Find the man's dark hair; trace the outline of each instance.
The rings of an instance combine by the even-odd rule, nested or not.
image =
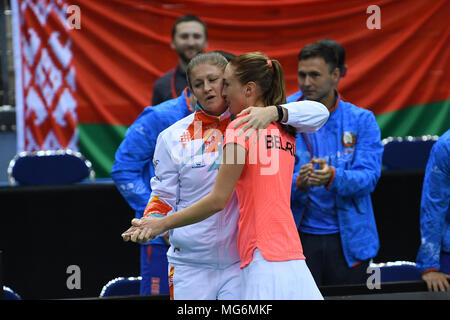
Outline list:
[[[226,58],[228,62],[229,62],[237,56],[232,53],[226,51],[218,50],[214,50],[214,52],[216,52],[220,54]]]
[[[346,72],[346,67],[345,63],[346,59],[346,53],[345,49],[341,44],[334,40],[330,39],[322,39],[316,42],[319,43],[327,45],[332,48],[336,52],[338,60],[338,64],[337,66],[340,70],[341,76],[344,76]]]
[[[198,17],[194,15],[186,14],[188,15],[184,15],[178,18],[175,22],[172,29],[172,39],[173,41],[176,31],[176,29],[177,25],[183,22],[189,22],[194,21],[200,23],[204,28],[205,35],[205,39],[207,39],[208,38],[207,33],[207,27],[205,22]]]
[[[338,56],[335,50],[331,47],[323,43],[312,43],[308,44],[302,48],[298,55],[298,61],[305,60],[310,58],[319,57],[323,59],[328,66],[330,73],[337,67],[339,67],[339,61]]]

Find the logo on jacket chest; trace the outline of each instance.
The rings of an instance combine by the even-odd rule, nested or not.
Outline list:
[[[344,131],[342,136],[341,140],[343,147],[347,148],[355,146],[357,139],[357,138],[354,132],[348,131]]]

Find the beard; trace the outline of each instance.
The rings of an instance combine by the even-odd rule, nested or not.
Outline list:
[[[192,58],[199,54],[203,52],[203,49],[199,49],[195,55],[191,57],[187,57],[184,52],[185,51],[177,51],[178,56],[186,65],[190,62]]]

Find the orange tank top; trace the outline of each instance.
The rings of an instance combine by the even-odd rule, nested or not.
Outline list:
[[[256,134],[244,142],[244,135],[237,137],[238,128],[233,130],[234,120],[227,128],[225,136],[224,145],[231,143],[237,144],[245,148],[247,152],[243,170],[235,188],[238,196],[240,217],[239,224],[238,247],[242,263],[241,269],[252,261],[254,248],[259,249],[266,260],[271,261],[284,261],[298,259],[305,259],[298,233],[290,206],[290,199],[295,157],[295,138],[284,132],[279,124],[272,122],[259,138],[259,142],[255,142]]]

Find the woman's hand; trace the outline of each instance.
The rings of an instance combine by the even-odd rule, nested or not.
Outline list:
[[[248,140],[253,134],[257,129],[258,131],[256,142],[264,129],[267,128],[270,123],[278,119],[278,112],[275,106],[270,106],[268,107],[248,107],[240,112],[237,117],[247,114],[246,116],[242,117],[236,121],[234,128],[239,128],[242,124],[243,126],[237,135],[239,136],[246,132],[245,140]]]
[[[133,219],[131,223],[133,225],[121,235],[124,241],[130,241],[138,243],[145,243],[155,238],[159,235],[165,232],[163,218],[157,218],[149,216],[139,219]]]

